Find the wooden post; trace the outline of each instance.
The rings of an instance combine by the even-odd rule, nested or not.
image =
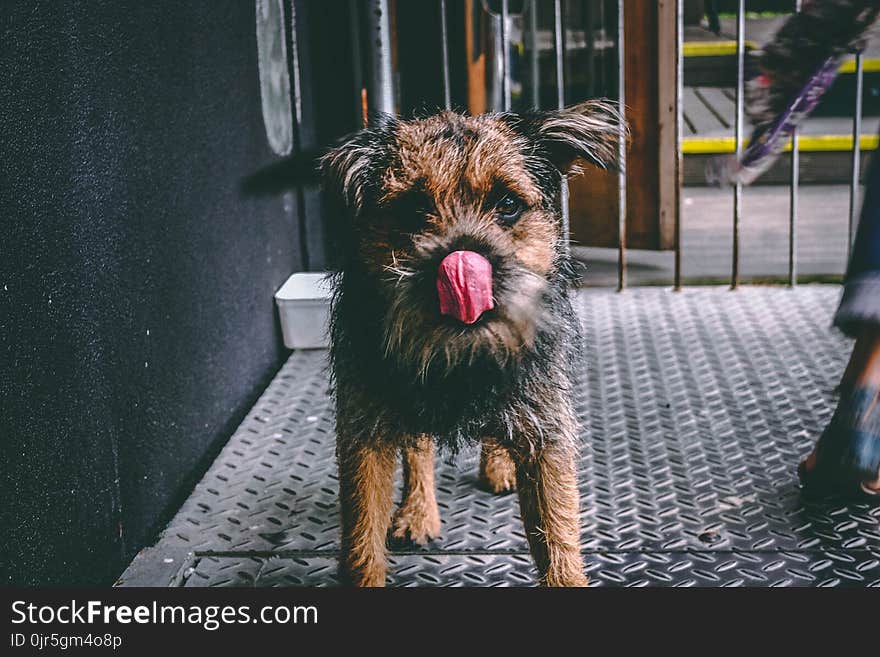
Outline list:
[[[675,166],[676,77],[675,46],[677,13],[674,0],[659,0],[655,2],[626,3],[625,32],[630,36],[625,45],[625,98],[632,139],[627,158],[627,248],[664,250],[673,248],[676,195]],[[576,244],[609,247],[618,247],[617,175],[587,166],[585,174],[571,180],[571,220],[572,238]]]

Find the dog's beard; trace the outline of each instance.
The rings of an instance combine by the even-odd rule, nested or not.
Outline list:
[[[383,345],[385,357],[396,362],[403,371],[411,372],[416,380],[424,381],[430,376],[442,376],[458,368],[489,364],[504,368],[518,361],[533,345],[543,317],[542,307],[548,283],[545,279],[520,266],[507,267],[493,295],[495,307],[474,325],[464,325],[440,315],[433,293],[433,281],[425,274],[396,262],[386,268],[390,276],[386,282],[391,288],[383,325]]]

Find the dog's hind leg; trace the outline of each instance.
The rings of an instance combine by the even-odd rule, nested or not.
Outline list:
[[[340,434],[338,438],[337,449],[340,489],[340,504],[342,523],[342,550],[340,564],[340,576],[349,583],[358,586],[384,586],[387,567],[386,540],[393,500],[393,483],[396,464],[397,450],[389,444],[365,445],[346,439]]]
[[[547,586],[587,586],[579,543],[579,502],[577,485],[575,451],[573,444],[561,441],[540,446],[534,453],[517,453],[517,482],[522,518],[532,554],[539,572],[541,584]]]
[[[495,494],[499,494],[515,490],[516,486],[516,466],[508,450],[492,438],[484,438],[482,443],[479,476],[481,484]]]
[[[396,539],[410,540],[420,545],[426,545],[430,540],[440,536],[441,523],[435,495],[434,472],[434,443],[430,436],[420,436],[414,446],[406,447],[403,451],[404,496],[401,504],[394,516],[392,527],[392,536]]]

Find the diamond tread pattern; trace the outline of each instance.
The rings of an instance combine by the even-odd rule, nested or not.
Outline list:
[[[804,501],[796,482],[795,465],[811,448],[834,409],[833,391],[848,356],[850,342],[829,326],[841,288],[815,285],[792,289],[752,287],[735,292],[703,287],[676,293],[657,288],[634,289],[621,294],[597,290],[583,290],[578,300],[588,347],[576,405],[584,421],[580,475],[582,546],[593,586],[820,586],[880,584],[880,508],[837,500]],[[339,525],[332,403],[328,394],[326,351],[294,352],[159,539],[155,553],[190,551],[191,561],[176,583],[185,586],[335,586]],[[437,466],[438,499],[443,523],[442,537],[427,547],[392,545],[389,585],[527,586],[536,583],[514,495],[495,496],[477,486],[477,449],[452,457],[441,453]]]

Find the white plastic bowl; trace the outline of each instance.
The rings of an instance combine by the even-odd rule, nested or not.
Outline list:
[[[303,349],[326,348],[328,344],[328,325],[331,290],[328,274],[299,272],[291,275],[276,293],[275,298],[279,312],[285,346],[291,349]]]

